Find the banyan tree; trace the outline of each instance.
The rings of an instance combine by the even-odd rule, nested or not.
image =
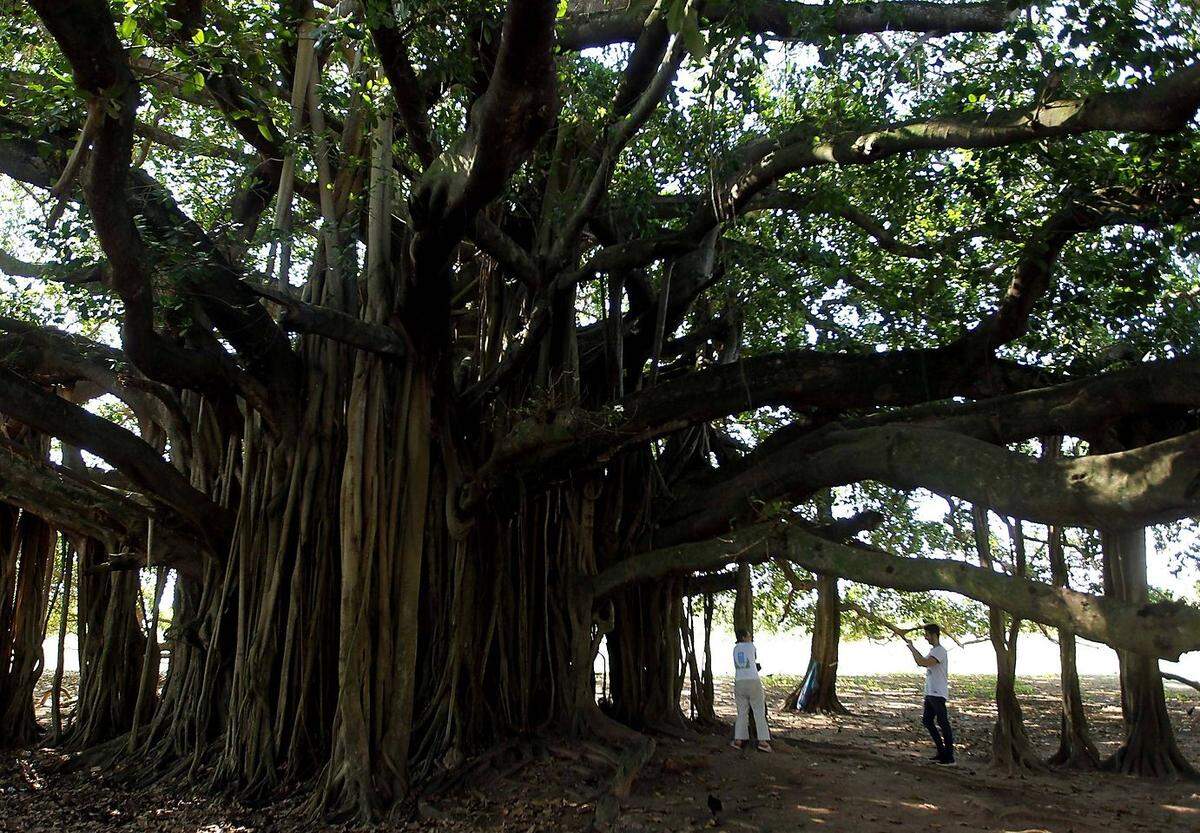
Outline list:
[[[58,742],[132,778],[179,777],[259,796],[288,781],[313,783],[313,810],[369,817],[508,738],[531,733],[590,736],[619,751],[615,790],[626,789],[658,729],[682,726],[685,679],[702,680],[689,610],[736,565],[779,559],[822,575],[907,591],[944,589],[1121,651],[1130,739],[1113,766],[1154,774],[1189,770],[1175,749],[1155,661],[1200,648],[1200,610],[1147,599],[1145,527],[1200,514],[1197,216],[1200,211],[1200,17],[1184,0],[803,3],[780,0],[492,1],[5,0],[0,79],[5,291],[0,328],[0,625],[6,740],[29,742],[38,731],[27,705],[60,536],[74,556],[82,673],[79,701]],[[959,562],[872,549],[855,539],[871,519],[805,520],[813,497],[864,480],[902,491],[921,487],[1033,523],[1098,529],[1114,541],[1102,596]],[[137,611],[138,570],[155,572],[172,610],[165,678],[154,684],[160,645]],[[1088,453],[1039,459],[1020,444],[1044,436],[1077,438]],[[611,664],[607,707],[597,706],[592,663],[603,642]]]

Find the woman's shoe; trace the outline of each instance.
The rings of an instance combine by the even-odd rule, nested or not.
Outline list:
[[[746,741],[742,740],[734,740],[729,744],[732,748],[740,750],[745,747]]]
[[[759,741],[756,748],[760,751],[769,753],[774,751],[771,745],[768,741]]]

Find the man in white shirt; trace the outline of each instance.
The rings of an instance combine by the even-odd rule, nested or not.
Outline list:
[[[952,732],[946,707],[949,689],[948,676],[948,653],[940,643],[940,626],[931,623],[924,626],[924,636],[931,646],[928,655],[921,655],[910,639],[905,641],[917,664],[926,668],[924,707],[922,722],[929,732],[935,744],[937,752],[934,762],[944,765],[954,765],[955,758]]]
[[[731,745],[739,749],[744,747],[749,738],[749,715],[753,712],[758,738],[758,749],[765,752],[772,752],[766,718],[764,690],[759,676],[756,650],[749,634],[739,630],[733,653],[735,675],[734,690],[737,713],[734,739]]]

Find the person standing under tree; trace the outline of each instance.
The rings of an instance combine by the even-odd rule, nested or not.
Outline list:
[[[924,636],[931,646],[928,655],[922,655],[916,648],[912,641],[906,638],[905,641],[917,664],[926,668],[924,707],[922,722],[929,732],[936,747],[935,763],[946,765],[955,765],[955,757],[952,732],[947,710],[947,702],[949,690],[948,673],[948,653],[940,643],[940,626],[930,623],[923,626]]]
[[[760,751],[771,752],[770,737],[766,719],[765,694],[760,677],[755,647],[748,632],[738,631],[733,653],[735,674],[734,691],[737,713],[734,739],[731,744],[735,749],[743,749],[749,739],[749,716],[753,713],[758,739],[757,747]]]

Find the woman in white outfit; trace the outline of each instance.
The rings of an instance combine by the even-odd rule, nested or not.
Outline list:
[[[735,674],[734,691],[737,713],[734,739],[731,745],[741,750],[749,739],[749,715],[753,712],[758,738],[758,749],[765,752],[772,751],[766,717],[764,689],[759,676],[756,650],[749,634],[739,630],[733,652]]]

